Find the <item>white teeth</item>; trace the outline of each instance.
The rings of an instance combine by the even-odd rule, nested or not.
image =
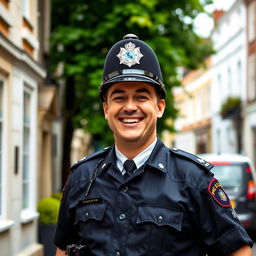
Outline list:
[[[139,119],[123,119],[122,121],[125,123],[135,123],[139,122]]]

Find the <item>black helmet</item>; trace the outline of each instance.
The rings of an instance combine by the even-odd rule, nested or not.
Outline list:
[[[157,58],[153,50],[144,42],[138,39],[136,35],[132,34],[128,34],[120,41],[115,44],[110,50],[107,55],[104,66],[103,79],[102,83],[100,87],[100,98],[104,101],[106,91],[109,87],[115,83],[125,81],[137,81],[151,83],[157,90],[161,98],[165,98],[165,87],[162,81],[162,76],[160,66]]]

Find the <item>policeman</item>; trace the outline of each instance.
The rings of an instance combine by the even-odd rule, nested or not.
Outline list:
[[[152,49],[144,42],[138,39],[135,35],[129,34],[111,48],[106,58],[102,84],[100,88],[100,97],[103,102],[104,113],[114,137],[115,145],[93,154],[79,161],[72,166],[72,173],[67,182],[61,204],[55,238],[55,244],[57,248],[56,256],[63,256],[68,245],[73,244],[86,245],[91,252],[85,255],[106,256],[166,256],[239,255],[246,256],[251,254],[252,242],[240,223],[227,195],[211,172],[212,165],[193,155],[175,148],[167,148],[161,141],[156,132],[157,119],[162,117],[165,107],[165,89],[158,60]]]

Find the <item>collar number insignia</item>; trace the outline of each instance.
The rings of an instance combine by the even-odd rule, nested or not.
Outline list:
[[[140,64],[140,60],[143,56],[140,51],[140,47],[136,47],[136,45],[131,42],[128,43],[124,45],[124,48],[120,46],[120,51],[117,56],[119,58],[120,62],[120,64],[122,64],[126,65],[130,67],[136,64]]]
[[[161,163],[159,163],[158,166],[161,170],[164,169],[164,165]]]
[[[218,181],[217,179],[213,178],[209,184],[208,189],[208,191],[213,198],[217,203],[223,207],[230,207],[231,205],[230,201],[227,195],[221,185]]]

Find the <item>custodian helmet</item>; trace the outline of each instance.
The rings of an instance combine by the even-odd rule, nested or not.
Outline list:
[[[152,84],[157,90],[161,98],[165,98],[165,87],[162,81],[162,76],[160,66],[157,58],[153,50],[144,42],[138,39],[137,35],[129,34],[124,36],[123,40],[117,42],[110,50],[107,55],[104,66],[103,73],[103,78],[102,83],[100,87],[100,98],[104,101],[106,92],[109,87],[115,83],[120,82],[127,81],[125,82],[133,81],[146,82]]]

